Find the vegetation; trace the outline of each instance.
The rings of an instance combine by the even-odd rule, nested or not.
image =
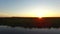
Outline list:
[[[0,17],[0,25],[5,25],[13,27],[18,27],[16,26],[23,27],[28,28],[26,27],[31,28],[51,28],[51,27],[55,28],[59,28],[60,26],[60,17],[44,17],[39,19],[38,17]]]

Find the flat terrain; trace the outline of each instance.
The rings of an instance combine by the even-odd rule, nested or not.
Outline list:
[[[35,17],[0,17],[0,25],[5,25],[15,27],[19,26],[17,27],[21,27],[28,28],[26,27],[33,28],[51,28],[51,27],[55,28],[59,28],[60,26],[60,17],[45,17],[41,18]]]

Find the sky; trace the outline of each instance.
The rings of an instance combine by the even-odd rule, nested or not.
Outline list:
[[[0,0],[0,17],[60,17],[60,0]]]

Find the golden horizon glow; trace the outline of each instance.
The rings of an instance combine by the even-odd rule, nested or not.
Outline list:
[[[40,8],[38,7],[33,9],[32,8],[31,12],[28,12],[32,15],[29,16],[39,17],[40,18],[50,16],[52,15],[50,15],[51,11],[50,13],[48,8],[47,10],[47,7]]]
[[[19,13],[13,14],[9,14],[5,13],[1,14],[1,16],[5,16],[8,15],[6,16],[18,17],[36,17],[40,18],[45,17],[50,17],[54,16],[57,17],[55,16],[59,14],[57,14],[51,10],[50,11],[47,7],[43,7],[41,8],[37,7],[35,8],[31,8],[33,9],[28,12]]]

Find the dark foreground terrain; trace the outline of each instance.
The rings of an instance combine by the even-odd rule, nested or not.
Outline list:
[[[0,25],[5,25],[13,27],[17,27],[18,25],[18,27],[31,28],[52,28],[50,27],[56,28],[60,28],[60,17],[45,17],[41,18],[35,17],[0,17]]]

